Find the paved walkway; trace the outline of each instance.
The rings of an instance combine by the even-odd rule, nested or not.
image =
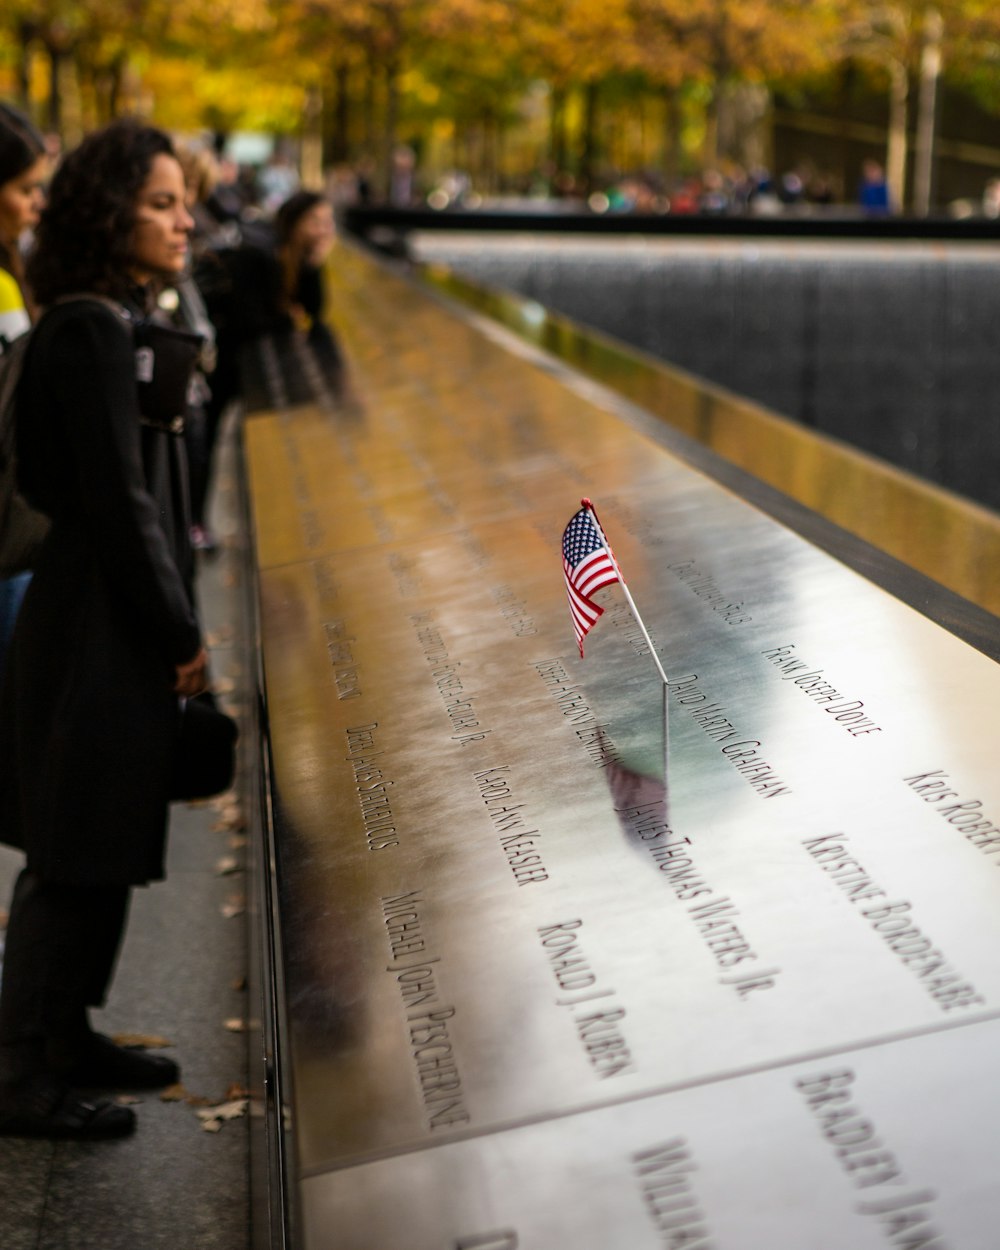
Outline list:
[[[206,1132],[193,1101],[164,1101],[154,1093],[142,1095],[136,1136],[114,1143],[54,1143],[0,1138],[0,1250],[245,1250],[249,1243],[248,1122],[245,1117],[224,1122],[218,1132]],[[243,850],[238,809],[232,797],[201,806],[176,806],[172,820],[167,881],[135,892],[128,932],[108,1007],[94,1018],[101,1031],[169,1038],[169,1054],[181,1064],[184,1089],[194,1098],[216,1105],[241,1092],[248,1078],[245,1034],[230,1027],[246,1017]],[[243,679],[239,638],[241,599],[232,431],[223,445],[214,519],[223,544],[215,558],[203,560],[199,580],[202,615],[211,646],[213,676],[222,703],[240,710]],[[0,847],[0,908],[6,908],[21,856]]]

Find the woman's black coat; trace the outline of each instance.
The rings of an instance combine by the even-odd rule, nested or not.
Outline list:
[[[17,426],[20,483],[29,501],[53,518],[12,641],[0,703],[0,841],[25,850],[29,868],[51,880],[101,884],[137,884],[162,877],[172,745],[177,728],[178,702],[172,689],[176,665],[192,660],[202,644],[184,578],[179,570],[180,439],[175,434],[140,426],[132,332],[128,321],[107,305],[89,300],[56,304],[34,330],[18,392]]]

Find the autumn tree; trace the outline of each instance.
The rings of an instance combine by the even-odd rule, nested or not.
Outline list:
[[[841,17],[836,0],[631,0],[630,6],[636,28],[641,32],[640,47],[644,68],[653,81],[660,80],[670,89],[690,80],[701,84],[707,96],[703,161],[713,166],[723,154],[752,164],[738,134],[720,145],[727,105],[732,105],[749,86],[765,91],[767,85],[820,66],[828,56],[831,38]]]
[[[913,207],[920,214],[928,213],[933,199],[933,174],[938,82],[950,72],[965,87],[972,87],[993,108],[1000,102],[998,67],[1000,60],[1000,13],[984,0],[889,0],[874,5],[843,1],[845,9],[840,54],[880,70],[886,76],[889,107],[886,165],[891,194],[897,206],[905,206],[909,178],[908,159],[911,132],[914,138]]]
[[[637,64],[634,28],[627,0],[511,0],[511,13],[516,20],[526,72],[547,83],[550,93],[551,138],[549,159],[556,172],[570,165],[565,111],[572,92],[579,93],[582,101],[582,118],[576,164],[582,189],[586,194],[594,178],[596,152],[596,137],[601,88],[612,77],[634,68]]]

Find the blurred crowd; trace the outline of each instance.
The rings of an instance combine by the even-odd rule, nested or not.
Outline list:
[[[503,192],[481,190],[467,171],[455,168],[427,179],[419,168],[412,148],[398,147],[393,159],[394,175],[387,195],[374,195],[371,161],[332,170],[329,176],[328,193],[335,205],[369,205],[377,199],[394,207],[425,207],[438,211],[496,209],[666,216],[741,217],[815,216],[885,218],[903,211],[891,192],[883,163],[872,157],[862,160],[852,182],[805,158],[794,167],[776,172],[764,167],[746,169],[732,162],[674,178],[655,170],[633,171],[595,182],[548,166],[510,182]],[[941,207],[952,218],[981,217],[996,218],[1000,210],[1000,178],[989,178],[979,198],[964,198]]]

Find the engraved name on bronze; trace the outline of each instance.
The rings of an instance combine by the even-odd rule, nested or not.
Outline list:
[[[491,595],[500,612],[501,616],[515,637],[524,637],[537,635],[538,630],[534,620],[528,612],[525,600],[519,598],[507,584],[490,587]]]
[[[708,606],[728,625],[738,625],[750,622],[753,619],[742,600],[733,602],[718,586],[713,576],[700,570],[693,558],[666,566],[684,585],[688,590]]]
[[[595,714],[587,703],[582,687],[572,681],[561,660],[555,659],[535,663],[533,667],[548,689],[549,693],[556,702],[562,715],[573,728],[577,739],[591,760],[597,767],[604,768],[619,761],[620,756],[609,734],[610,725],[599,723]]]
[[[491,820],[498,833],[500,844],[514,879],[519,887],[548,881],[549,877],[542,858],[540,845],[541,831],[530,827],[526,817],[526,805],[516,799],[512,786],[512,769],[508,764],[475,771],[474,776],[483,802]]]
[[[388,565],[394,579],[399,596],[403,599],[413,598],[423,592],[423,585],[419,575],[417,561],[403,553],[398,551],[391,551],[388,556]]]
[[[948,773],[940,768],[929,772],[914,774],[903,779],[913,792],[928,804],[935,804],[935,812],[983,854],[990,855],[1000,853],[1000,829],[984,810],[982,799],[964,797],[954,788]]]
[[[493,564],[493,556],[483,545],[479,538],[471,530],[465,529],[458,532],[458,536],[471,562],[471,568],[476,571],[481,571]]]
[[[389,797],[390,789],[394,784],[377,761],[384,753],[376,744],[377,721],[355,727],[348,727],[346,731],[348,750],[346,758],[353,769],[355,790],[359,801],[368,849],[373,852],[400,846],[399,835]]]
[[[614,628],[620,631],[624,640],[637,657],[649,657],[650,649],[642,630],[636,621],[635,616],[627,603],[617,602],[606,610],[607,616]],[[659,654],[659,649],[655,632],[649,631],[649,637]]]
[[[864,711],[865,705],[863,701],[854,697],[846,696],[825,678],[823,669],[813,669],[807,662],[792,654],[795,650],[795,643],[764,650],[761,654],[781,672],[781,680],[790,682],[804,693],[815,705],[819,707],[854,738],[882,732],[882,728]]]
[[[456,1014],[455,1007],[441,1002],[436,981],[436,966],[441,963],[441,956],[428,955],[420,910],[423,901],[420,890],[382,897],[381,906],[392,958],[386,969],[395,979],[406,1015],[409,1048],[427,1118],[428,1128],[432,1131],[468,1123],[470,1118],[448,1025]]]
[[[493,730],[482,725],[476,707],[477,694],[468,690],[461,672],[463,661],[451,659],[451,653],[436,622],[436,612],[428,611],[410,614],[409,619],[430,669],[430,675],[439,694],[453,730],[451,740],[459,743],[463,746],[484,740]]]
[[[876,882],[845,845],[849,839],[844,834],[832,834],[805,839],[802,844],[816,863],[827,872],[864,919],[942,1009],[948,1011],[984,1003],[985,999],[955,969],[927,935],[914,921],[912,903],[902,899],[891,900],[884,888]]]
[[[383,542],[389,542],[395,537],[393,528],[384,511],[378,503],[372,501],[365,505],[364,510],[369,517],[378,539]]]
[[[453,499],[442,486],[439,480],[429,473],[423,485],[428,497],[444,515],[451,519],[458,517],[460,511]]]
[[[339,599],[340,593],[340,587],[329,564],[329,563],[317,560],[310,564],[319,601],[325,605],[331,605]]]
[[[314,548],[319,546],[322,540],[323,528],[309,488],[298,441],[292,437],[287,425],[282,426],[282,439],[291,472],[293,495],[299,506],[299,517],[305,542],[308,547]]]
[[[631,840],[639,843],[648,854],[679,901],[687,902],[715,893],[694,863],[692,838],[676,836],[666,821],[666,805],[663,799],[615,808]]]
[[[667,682],[671,693],[708,737],[721,744],[720,750],[726,760],[758,794],[767,799],[783,796],[792,792],[761,753],[762,744],[760,740],[743,737],[743,731],[737,728],[728,717],[728,710],[724,705],[712,700],[711,696],[698,686],[699,678],[697,674],[689,674]]]
[[[697,1166],[685,1138],[676,1137],[632,1153],[630,1160],[646,1211],[667,1250],[714,1250],[707,1221],[695,1192]]]
[[[328,655],[334,674],[334,681],[338,699],[342,701],[360,697],[362,693],[360,683],[360,666],[354,661],[353,647],[357,640],[353,635],[349,634],[343,620],[324,621],[324,631]]]
[[[899,1159],[855,1100],[853,1088],[856,1077],[852,1069],[846,1068],[803,1077],[795,1082],[795,1087],[814,1116],[824,1138],[833,1150],[835,1159],[853,1185],[865,1194],[855,1203],[855,1211],[875,1221],[891,1247],[913,1246],[926,1250],[945,1250],[949,1243],[935,1227],[933,1204],[938,1195],[930,1188],[913,1189],[907,1180]]]
[[[735,990],[741,1000],[758,991],[774,988],[781,969],[776,967],[762,969],[757,966],[760,957],[745,934],[737,905],[727,896],[720,896],[697,865],[692,838],[678,836],[668,824],[665,799],[662,795],[642,802],[617,804],[615,810],[630,843],[641,848],[656,866],[678,901],[690,904],[686,911],[722,972],[719,983]]]
[[[538,936],[560,990],[566,996],[556,999],[559,1006],[570,1009],[580,1043],[587,1059],[597,1076],[604,1079],[634,1070],[635,1065],[621,1026],[626,1016],[626,1009],[609,1001],[615,999],[615,990],[599,987],[597,979],[581,949],[580,936],[583,920],[574,919],[540,927]],[[602,999],[600,1007],[594,1009],[593,1004]]]
[[[607,509],[629,534],[638,540],[644,548],[654,548],[666,545],[667,541],[663,533],[656,528],[646,515],[636,511],[618,495],[612,495],[607,498]]]

